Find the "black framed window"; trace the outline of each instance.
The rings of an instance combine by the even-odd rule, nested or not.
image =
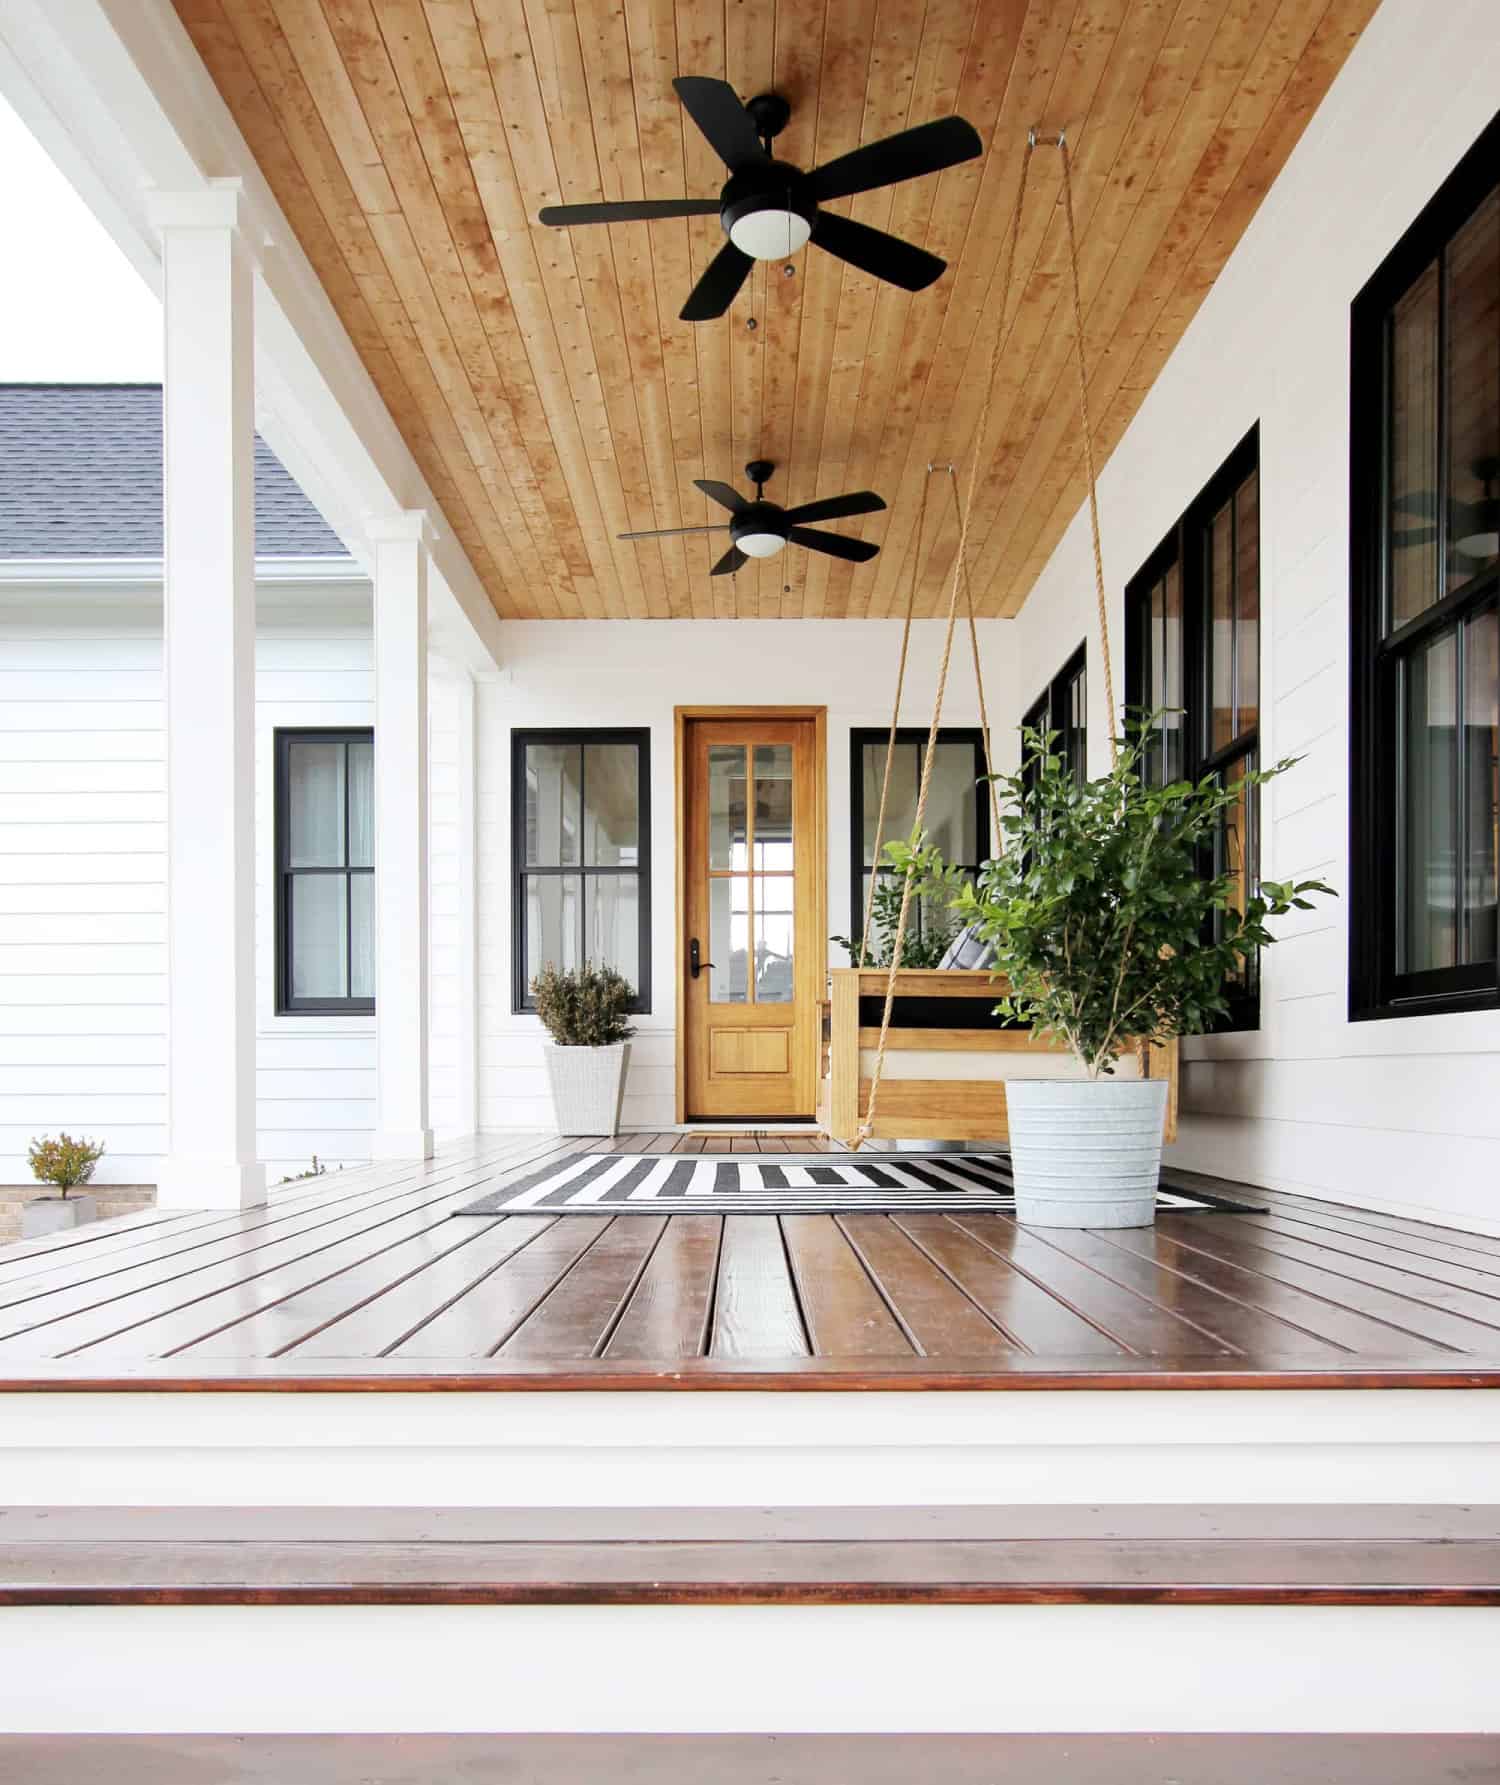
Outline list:
[[[1067,762],[1077,783],[1082,784],[1087,777],[1087,688],[1086,645],[1080,645],[1023,716],[1022,727],[1058,733],[1054,746]],[[1023,777],[1029,786],[1033,774],[1029,756],[1023,763]]]
[[[1500,950],[1497,946],[1497,862],[1500,856],[1500,312],[1500,121],[1498,116],[1354,302],[1351,314],[1351,403],[1352,846],[1350,1015],[1361,1019],[1500,1007]]]
[[[1126,698],[1129,708],[1161,714],[1147,758],[1147,772],[1156,784],[1212,776],[1239,790],[1203,863],[1204,874],[1232,876],[1241,908],[1256,887],[1259,875],[1259,801],[1243,777],[1258,766],[1260,677],[1260,547],[1258,428],[1252,428],[1126,587]],[[1252,960],[1229,993],[1230,1013],[1222,1028],[1250,1029],[1258,1025],[1258,973]]]
[[[633,1012],[649,1012],[650,835],[649,734],[645,729],[516,730],[512,735],[513,1009],[533,1010],[529,986],[547,963],[567,971],[587,961],[615,968],[636,990]]]
[[[924,827],[947,861],[975,876],[991,850],[989,800],[981,777],[986,773],[982,733],[978,728],[941,728]],[[889,735],[889,729],[855,729],[851,731],[851,936],[857,945],[863,930],[871,873],[895,874],[888,862],[875,863],[876,834]],[[908,838],[914,825],[928,730],[914,727],[898,729],[884,829],[884,841]],[[935,914],[923,912],[920,900],[914,917],[919,938]]]
[[[276,1006],[280,1014],[369,1014],[375,1010],[373,730],[293,730],[275,732]]]

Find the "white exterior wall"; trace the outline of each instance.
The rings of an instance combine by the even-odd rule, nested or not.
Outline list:
[[[1350,1024],[1347,1019],[1349,616],[1348,549],[1349,303],[1492,117],[1500,100],[1500,11],[1491,0],[1385,0],[1109,463],[1099,485],[1117,681],[1123,687],[1123,587],[1251,425],[1260,422],[1263,761],[1299,753],[1305,760],[1263,793],[1262,873],[1272,879],[1320,873],[1343,897],[1281,927],[1286,940],[1264,960],[1260,1032],[1188,1043],[1179,1163],[1263,1183],[1500,1231],[1500,1013],[1475,1013]],[[1083,637],[1089,639],[1090,751],[1095,771],[1108,765],[1087,517],[1081,510],[1031,593],[1017,624],[1021,691],[1030,699]]]
[[[159,589],[12,587],[0,592],[0,1182],[29,1182],[24,1150],[31,1136],[64,1128],[102,1138],[109,1149],[96,1176],[100,1183],[153,1183],[165,1142],[166,1050],[165,957],[165,780]],[[273,1007],[273,732],[281,726],[366,726],[374,723],[369,586],[357,583],[260,585],[256,650],[257,1149],[271,1180],[306,1169],[314,1152],[331,1166],[366,1159],[375,1119],[374,1018],[277,1015]]]
[[[899,622],[645,621],[635,622],[506,623],[503,636],[507,671],[478,683],[479,1125],[484,1129],[552,1126],[538,1019],[512,1011],[510,788],[510,733],[514,728],[590,726],[649,727],[651,748],[651,1012],[638,1020],[623,1108],[624,1126],[646,1130],[671,1125],[675,1117],[676,973],[674,707],[748,704],[826,706],[828,713],[829,930],[846,933],[849,921],[850,730],[889,724],[901,635]],[[998,767],[1009,765],[1015,752],[1006,716],[1016,711],[1011,622],[982,622],[981,649]],[[902,724],[924,726],[930,721],[943,628],[939,622],[921,622],[914,631],[903,704]],[[960,727],[978,724],[969,645],[961,627],[955,643],[944,722]]]

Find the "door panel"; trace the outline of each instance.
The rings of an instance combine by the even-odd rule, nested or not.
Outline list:
[[[818,730],[813,718],[727,718],[685,720],[683,742],[683,884],[685,890],[682,1005],[685,1034],[686,1119],[811,1117],[816,1101],[817,1027],[826,951],[822,945]]]

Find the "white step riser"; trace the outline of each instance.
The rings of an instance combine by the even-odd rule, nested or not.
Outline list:
[[[0,1675],[0,1727],[13,1732],[258,1732],[1095,1731],[1478,1732],[1500,1728],[1500,1611],[1315,1607],[770,1607],[336,1608],[64,1608],[6,1611],[7,1663]]]
[[[516,1505],[683,1505],[1500,1502],[1500,1397],[1477,1391],[1272,1392],[911,1394],[41,1394],[0,1396],[0,1469],[11,1504]]]

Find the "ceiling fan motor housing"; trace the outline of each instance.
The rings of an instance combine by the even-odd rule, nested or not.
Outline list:
[[[775,503],[758,500],[750,503],[733,516],[730,523],[731,542],[748,557],[765,558],[773,556],[785,547],[790,529],[785,510]]]
[[[808,241],[819,210],[807,175],[791,164],[773,160],[763,164],[743,167],[732,175],[721,193],[721,226],[734,245],[751,258],[761,260],[782,259],[800,250]]]

